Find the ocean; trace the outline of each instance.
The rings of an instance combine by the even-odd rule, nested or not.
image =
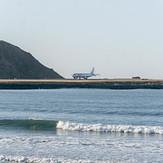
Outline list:
[[[104,163],[135,163],[139,162],[150,163],[156,162],[160,163],[163,162],[163,90],[146,90],[142,89],[134,90],[120,90],[98,89],[55,89],[51,90],[0,90],[0,162],[5,163],[14,163],[18,162],[27,163]]]

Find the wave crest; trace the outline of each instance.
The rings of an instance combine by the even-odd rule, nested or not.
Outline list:
[[[26,120],[0,120],[0,127],[12,128],[17,129],[17,128],[21,129],[34,130],[54,130],[56,129],[57,121],[47,120],[39,120],[33,119],[30,119]]]
[[[15,156],[8,156],[0,155],[0,161],[3,162],[17,162],[32,163],[114,163],[111,161],[100,161],[84,160],[74,160],[70,159],[58,158],[43,158],[31,157]]]
[[[163,127],[159,126],[141,126],[123,125],[103,125],[99,123],[97,124],[90,124],[78,123],[74,123],[59,121],[57,124],[57,128],[60,129],[71,131],[82,131],[87,132],[91,131],[96,132],[116,132],[131,133],[148,134],[158,134],[163,135]]]

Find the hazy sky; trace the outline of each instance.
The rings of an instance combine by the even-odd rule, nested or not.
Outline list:
[[[65,77],[70,78],[74,72],[87,72],[91,71],[92,67],[95,67],[95,73],[100,73],[102,78],[110,78],[140,76],[143,78],[163,78],[163,0],[0,0],[0,40],[4,40],[18,46],[24,50],[29,52],[42,63],[48,67],[52,68]]]

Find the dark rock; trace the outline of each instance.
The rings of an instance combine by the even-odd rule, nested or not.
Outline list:
[[[61,76],[52,69],[50,69],[44,66],[29,53],[22,50],[20,48],[6,42],[2,41],[0,41],[0,79],[12,79],[16,78],[17,79],[63,79],[63,77]]]

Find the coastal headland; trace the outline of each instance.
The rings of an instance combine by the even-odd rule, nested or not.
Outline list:
[[[1,78],[0,83],[0,87],[1,91],[3,89],[50,89],[69,88],[88,88],[107,89],[163,89],[163,80],[145,79],[105,79],[107,80],[101,79],[81,80],[66,79],[59,80],[49,80],[51,79],[45,80],[20,80],[16,79],[12,80],[8,79],[7,80],[3,79],[3,81]]]
[[[33,57],[33,55],[27,52],[16,46],[4,41],[0,41],[0,89],[47,89],[70,88],[88,88],[111,89],[163,89],[163,80],[142,79],[139,77],[135,77],[131,79],[98,79],[80,80],[66,79],[58,73],[51,68],[49,68],[40,63],[37,59]]]

